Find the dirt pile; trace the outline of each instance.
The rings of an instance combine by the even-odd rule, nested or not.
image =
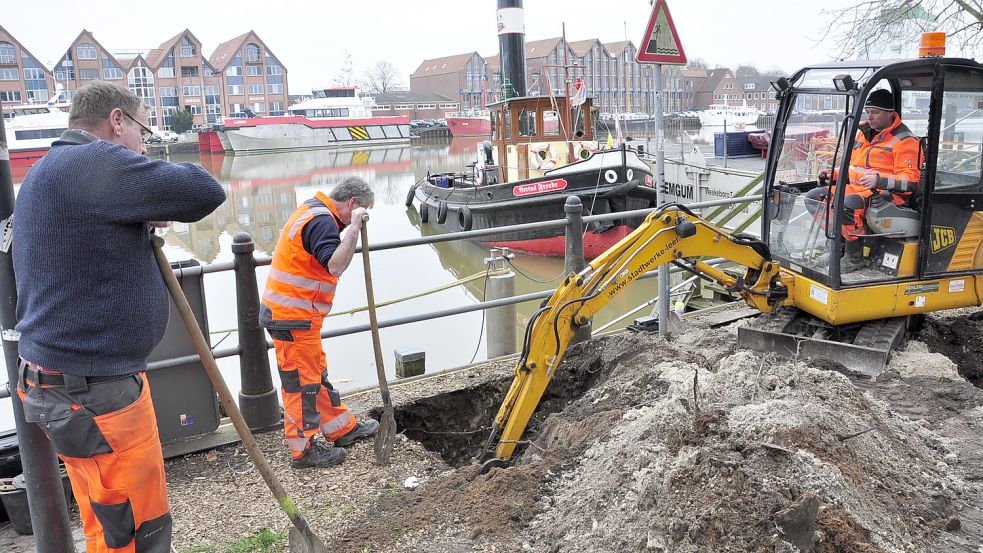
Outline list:
[[[877,381],[858,379],[808,363],[735,349],[735,328],[724,330],[689,329],[682,338],[668,343],[649,336],[626,334],[599,339],[572,351],[561,371],[594,378],[593,385],[529,427],[531,443],[510,468],[479,475],[475,464],[448,473],[381,507],[358,533],[379,550],[415,551],[523,550],[539,552],[604,551],[974,551],[980,539],[979,483],[965,463],[979,460],[980,440],[967,435],[945,437],[946,429],[932,427],[915,404],[941,415],[940,422],[957,414],[968,427],[983,425],[983,393],[958,377],[954,363],[916,340],[895,355],[889,371]],[[877,394],[893,385],[894,393]],[[408,521],[406,512],[420,515]]]

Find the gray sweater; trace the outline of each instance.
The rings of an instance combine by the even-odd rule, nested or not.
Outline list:
[[[164,334],[168,316],[168,295],[153,254],[147,221],[199,221],[223,203],[226,196],[220,184],[198,165],[154,160],[81,131],[67,130],[48,152],[31,170],[19,190],[14,212],[15,228],[12,252],[17,284],[17,309],[20,356],[45,368],[71,374],[91,376],[128,374],[146,369],[146,358]]]

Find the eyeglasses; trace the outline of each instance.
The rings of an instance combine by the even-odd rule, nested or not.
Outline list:
[[[153,131],[149,128],[140,122],[128,113],[125,111],[121,110],[124,115],[139,126],[142,130],[141,134],[142,140],[146,141],[148,139],[153,135]]]

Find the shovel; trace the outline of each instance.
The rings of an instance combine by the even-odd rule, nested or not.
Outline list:
[[[162,250],[163,238],[154,234],[152,238],[154,253],[159,269],[209,378],[218,395],[222,405],[229,416],[242,442],[252,461],[270,489],[277,502],[294,526],[290,532],[290,552],[295,553],[329,553],[322,540],[314,535],[309,525],[274,474],[256,442],[220,372],[187,300]]]
[[[374,442],[374,452],[377,463],[388,464],[392,454],[395,438],[397,431],[392,404],[388,388],[381,348],[371,274],[367,230],[368,215],[364,215],[360,229],[365,283],[370,324],[379,386],[383,402],[384,410]]]

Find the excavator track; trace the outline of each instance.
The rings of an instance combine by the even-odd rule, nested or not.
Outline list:
[[[883,372],[889,359],[891,351],[902,343],[907,326],[907,317],[881,319],[841,329],[830,325],[795,308],[784,308],[774,313],[761,315],[749,324],[738,329],[738,346],[765,352],[774,352],[793,359],[822,358],[833,360],[852,370],[868,375],[875,376]]]

